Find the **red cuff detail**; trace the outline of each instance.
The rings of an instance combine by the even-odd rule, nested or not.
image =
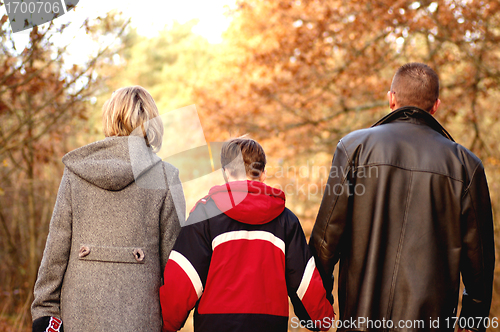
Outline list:
[[[160,289],[160,298],[163,320],[163,325],[162,332],[177,331],[181,329],[189,313],[196,303],[198,299],[194,286],[193,286],[189,277],[179,265],[174,260],[168,260],[165,270],[164,277],[164,285]]]
[[[319,320],[327,322],[324,328],[319,327],[321,331],[326,331],[332,326],[327,324],[334,321],[334,317],[335,315],[332,306],[326,297],[326,292],[323,285],[320,275],[317,269],[315,268],[308,287],[302,299],[302,302],[311,319],[314,321]]]

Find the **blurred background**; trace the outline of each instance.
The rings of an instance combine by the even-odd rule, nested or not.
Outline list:
[[[299,216],[306,235],[310,234],[321,199],[335,147],[341,137],[351,131],[369,126],[389,111],[386,97],[394,71],[404,63],[414,61],[427,63],[437,71],[441,80],[441,106],[436,116],[458,142],[471,150],[483,160],[491,191],[498,246],[500,196],[500,3],[496,0],[380,0],[376,1],[340,0],[271,0],[151,1],[81,0],[77,7],[54,21],[24,32],[12,33],[4,4],[0,2],[0,36],[2,40],[0,58],[0,331],[31,331],[30,307],[34,282],[43,251],[56,195],[63,170],[62,156],[73,149],[104,138],[101,122],[101,107],[115,89],[130,85],[142,85],[152,94],[162,114],[195,103],[207,143],[247,134],[261,142],[268,156],[268,184],[282,188],[287,195],[287,206]],[[491,318],[500,316],[500,280],[496,269]],[[199,192],[187,191],[188,211],[200,196]],[[189,319],[183,331],[193,331]]]

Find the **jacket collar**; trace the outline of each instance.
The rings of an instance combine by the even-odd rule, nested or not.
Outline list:
[[[268,186],[262,182],[245,180],[247,181],[237,181],[229,182],[223,185],[215,186],[211,188],[208,195],[196,203],[191,211],[192,213],[199,204],[207,204],[208,200],[212,199],[219,210],[220,210],[229,217],[243,223],[257,225],[261,225],[270,222],[280,215],[285,210],[285,195],[282,190]]]
[[[382,118],[373,125],[371,126],[374,127],[393,122],[414,122],[427,125],[448,139],[454,142],[454,140],[450,134],[444,128],[431,114],[419,108],[411,106],[407,106],[398,109],[390,113]]]

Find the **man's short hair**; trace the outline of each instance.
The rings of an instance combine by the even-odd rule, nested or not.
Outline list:
[[[439,97],[439,78],[435,71],[425,64],[419,63],[409,63],[400,67],[394,76],[391,87],[391,90],[395,95],[396,100],[399,107],[410,106],[415,106],[429,112]]]
[[[102,117],[103,121],[104,133],[106,137],[115,136],[128,136],[136,129],[140,127],[142,132],[142,136],[146,139],[147,144],[157,150],[161,148],[163,136],[163,125],[156,105],[151,95],[142,86],[131,86],[118,89],[114,92],[109,100],[107,100],[103,106],[103,113]]]
[[[221,151],[221,166],[226,170],[234,177],[242,177],[246,176],[253,180],[257,180],[265,169],[266,161],[266,156],[264,150],[260,144],[254,140],[249,138],[241,137],[228,140],[223,145]],[[242,168],[238,168],[233,161],[238,160],[240,154],[241,154],[245,168],[245,174],[243,174]]]

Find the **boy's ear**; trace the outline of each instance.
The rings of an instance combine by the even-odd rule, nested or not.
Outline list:
[[[261,173],[259,179],[260,182],[264,182],[266,180],[267,176],[267,171],[264,169]]]
[[[226,169],[222,167],[221,169],[223,177],[226,183],[229,182],[228,179],[228,175]]]

